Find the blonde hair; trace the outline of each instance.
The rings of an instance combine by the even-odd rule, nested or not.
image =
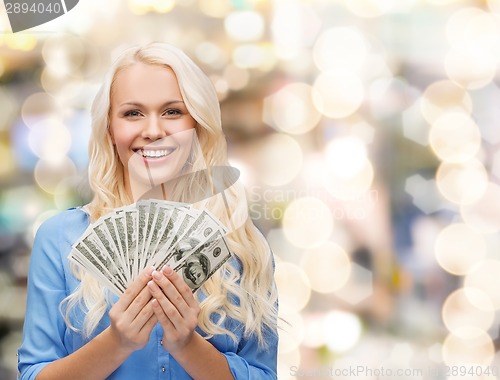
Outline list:
[[[138,63],[168,67],[175,73],[183,99],[190,115],[198,122],[195,128],[201,154],[190,158],[190,172],[196,173],[178,181],[170,200],[185,202],[202,199],[195,205],[206,207],[227,226],[235,226],[228,235],[227,239],[235,260],[230,260],[200,288],[207,297],[200,302],[199,327],[210,337],[217,334],[227,334],[236,341],[236,335],[224,327],[224,322],[229,317],[242,323],[245,337],[256,335],[261,347],[266,347],[266,332],[275,331],[277,320],[277,292],[273,277],[273,261],[269,246],[248,216],[245,195],[237,185],[230,186],[234,180],[227,172],[221,179],[226,189],[223,200],[210,168],[228,166],[225,137],[222,130],[220,108],[216,92],[210,80],[194,62],[178,49],[163,43],[152,43],[143,47],[133,47],[128,49],[112,64],[92,105],[92,130],[89,147],[89,180],[94,197],[88,208],[92,222],[113,209],[133,202],[126,190],[124,180],[124,168],[113,145],[109,131],[109,114],[113,83],[118,72],[131,65]],[[82,282],[75,292],[67,297],[60,306],[69,328],[81,331],[87,338],[91,335],[105,313],[110,302],[109,293],[92,277],[74,264],[73,271]],[[81,328],[70,325],[70,314],[75,306],[82,307],[86,314]],[[206,197],[207,192],[214,196]]]

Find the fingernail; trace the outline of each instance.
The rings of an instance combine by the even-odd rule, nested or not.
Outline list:
[[[163,270],[163,272],[167,275],[171,275],[173,273],[173,269],[170,267],[166,265],[165,265],[162,270]]]
[[[149,276],[153,275],[152,274],[155,270],[156,269],[152,266],[148,268],[147,267],[146,274]]]
[[[160,278],[161,280],[162,275],[161,273],[155,270],[152,273],[152,275],[154,278],[159,280]]]

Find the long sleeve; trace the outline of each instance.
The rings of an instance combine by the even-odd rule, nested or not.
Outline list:
[[[276,369],[277,355],[278,337],[274,333],[266,335],[266,340],[268,347],[264,349],[258,347],[258,342],[256,338],[252,337],[248,339],[242,339],[239,345],[236,353],[232,352],[222,353],[226,356],[231,372],[236,380],[257,379],[261,380],[270,379],[277,379],[277,367]]]
[[[66,284],[64,267],[61,259],[60,248],[60,242],[61,228],[65,223],[58,223],[59,218],[55,218],[43,224],[39,229],[34,241],[28,277],[28,289],[27,306],[23,334],[23,343],[18,352],[19,371],[21,380],[33,380],[46,364],[68,355],[64,342],[66,331],[66,325],[59,311],[59,304],[66,296]]]

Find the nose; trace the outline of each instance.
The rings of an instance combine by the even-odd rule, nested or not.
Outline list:
[[[166,136],[166,132],[162,127],[160,122],[157,118],[153,116],[149,118],[144,126],[142,133],[142,137],[151,140],[157,140],[162,138]]]

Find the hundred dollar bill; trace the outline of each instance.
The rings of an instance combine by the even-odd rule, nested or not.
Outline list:
[[[137,275],[139,270],[138,265],[138,226],[137,228],[138,220],[138,212],[136,208],[130,207],[126,207],[123,212],[125,217],[126,236],[129,265],[131,269],[131,279],[133,280]]]
[[[147,222],[149,213],[150,205],[149,201],[138,201],[136,204],[138,221],[137,228],[137,268],[139,271],[142,267],[141,260],[143,260],[142,256],[144,244],[147,234]]]
[[[111,261],[109,265],[113,267],[113,272],[117,271],[124,283],[127,284],[128,280],[128,277],[126,273],[127,269],[122,259],[123,259],[111,236],[110,232],[108,231],[107,226],[102,217],[99,220],[92,224],[92,229],[93,233],[98,239],[101,247],[103,247],[107,256]]]
[[[172,268],[177,272],[194,292],[206,282],[231,256],[231,253],[226,240],[218,229],[208,239],[206,243],[200,246],[193,252]]]
[[[106,264],[102,262],[102,258],[98,249],[91,240],[84,238],[83,240],[79,241],[73,246],[74,250],[69,254],[74,255],[75,259],[80,259],[76,262],[82,263],[85,269],[92,271],[97,271],[100,277],[107,278],[112,285],[110,289],[119,291],[118,295],[125,290],[125,286],[117,275],[110,272]],[[89,244],[84,243],[86,239]],[[86,262],[91,265],[85,265]]]
[[[196,248],[201,242],[205,241],[218,230],[224,235],[227,233],[227,229],[210,213],[206,210],[204,208],[194,221],[186,228],[184,232],[180,231],[177,232],[177,236],[181,235],[178,239],[173,241],[169,252],[165,259],[166,262],[169,262],[173,256],[178,255],[182,252]]]
[[[122,278],[119,270],[110,255],[108,254],[107,249],[100,244],[99,239],[93,231],[90,234],[82,239],[83,244],[88,248],[91,252],[104,266],[111,275],[115,282],[120,288],[125,289],[126,287],[126,280]]]

